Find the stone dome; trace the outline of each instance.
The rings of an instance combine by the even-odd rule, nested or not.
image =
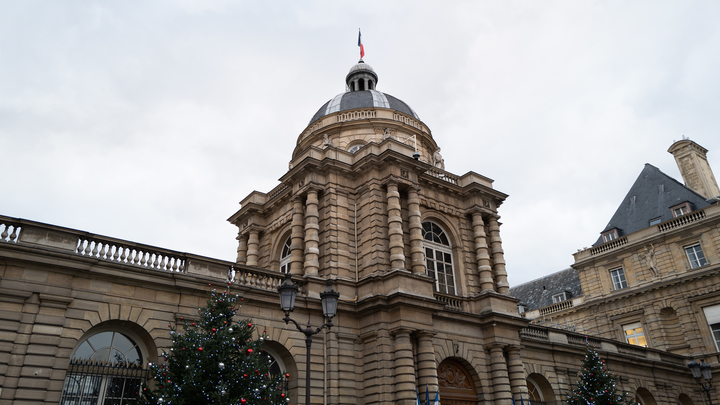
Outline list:
[[[325,116],[336,112],[355,109],[368,108],[385,108],[395,110],[407,115],[411,116],[419,120],[419,117],[410,106],[401,100],[388,94],[380,92],[375,89],[378,79],[377,75],[371,66],[365,63],[361,59],[357,64],[352,67],[346,77],[346,82],[347,88],[346,92],[337,95],[323,105],[313,116],[309,124],[314,122]]]

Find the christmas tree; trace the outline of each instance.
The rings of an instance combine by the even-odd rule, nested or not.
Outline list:
[[[170,404],[183,405],[214,404],[229,405],[286,404],[288,400],[285,390],[285,379],[290,375],[272,375],[269,370],[271,359],[263,350],[264,333],[256,339],[253,338],[256,328],[249,319],[234,323],[233,318],[240,307],[240,298],[230,293],[229,288],[221,293],[213,290],[205,306],[198,309],[200,320],[189,323],[183,317],[184,331],[180,332],[169,324],[172,346],[169,353],[164,351],[160,364],[149,363],[154,387],[144,386],[140,400],[143,404]]]
[[[625,405],[636,404],[636,401],[630,397],[628,393],[616,394],[616,383],[619,378],[617,374],[609,373],[605,365],[605,361],[601,359],[595,349],[588,343],[579,381],[577,381],[577,388],[568,393],[567,398],[567,404],[572,405]]]

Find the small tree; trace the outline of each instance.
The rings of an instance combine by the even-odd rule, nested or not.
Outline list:
[[[616,394],[616,383],[619,378],[618,374],[613,374],[608,371],[605,365],[605,361],[601,359],[593,347],[588,343],[585,356],[582,367],[580,379],[577,383],[577,388],[567,394],[567,403],[570,405],[625,405],[636,404],[636,401],[630,397],[628,393]]]
[[[153,389],[144,384],[140,402],[147,404],[172,404],[181,405],[214,404],[229,405],[262,404],[275,405],[287,403],[284,375],[272,376],[269,371],[270,358],[262,352],[264,334],[258,339],[252,339],[256,328],[249,319],[233,323],[233,317],[238,311],[240,299],[228,291],[220,293],[213,290],[204,308],[199,308],[200,321],[189,323],[182,318],[185,332],[179,332],[169,324],[173,344],[169,353],[164,351],[162,364],[150,364],[151,375],[154,381]]]

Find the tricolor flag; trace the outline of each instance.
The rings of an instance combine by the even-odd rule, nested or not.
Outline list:
[[[362,44],[361,37],[361,33],[359,28],[358,42],[358,46],[360,49],[360,53],[361,59],[363,58],[365,53],[364,52],[364,48]]]
[[[429,388],[427,384],[426,385],[426,390],[425,401],[425,405],[429,405]]]
[[[439,394],[439,388],[436,392],[436,396],[434,402],[434,404],[432,405],[440,405]]]

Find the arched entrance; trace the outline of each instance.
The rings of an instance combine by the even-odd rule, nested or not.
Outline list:
[[[473,379],[471,375],[468,371],[458,360],[452,359],[447,359],[442,362],[438,368],[438,381],[441,405],[478,405],[478,398]]]

